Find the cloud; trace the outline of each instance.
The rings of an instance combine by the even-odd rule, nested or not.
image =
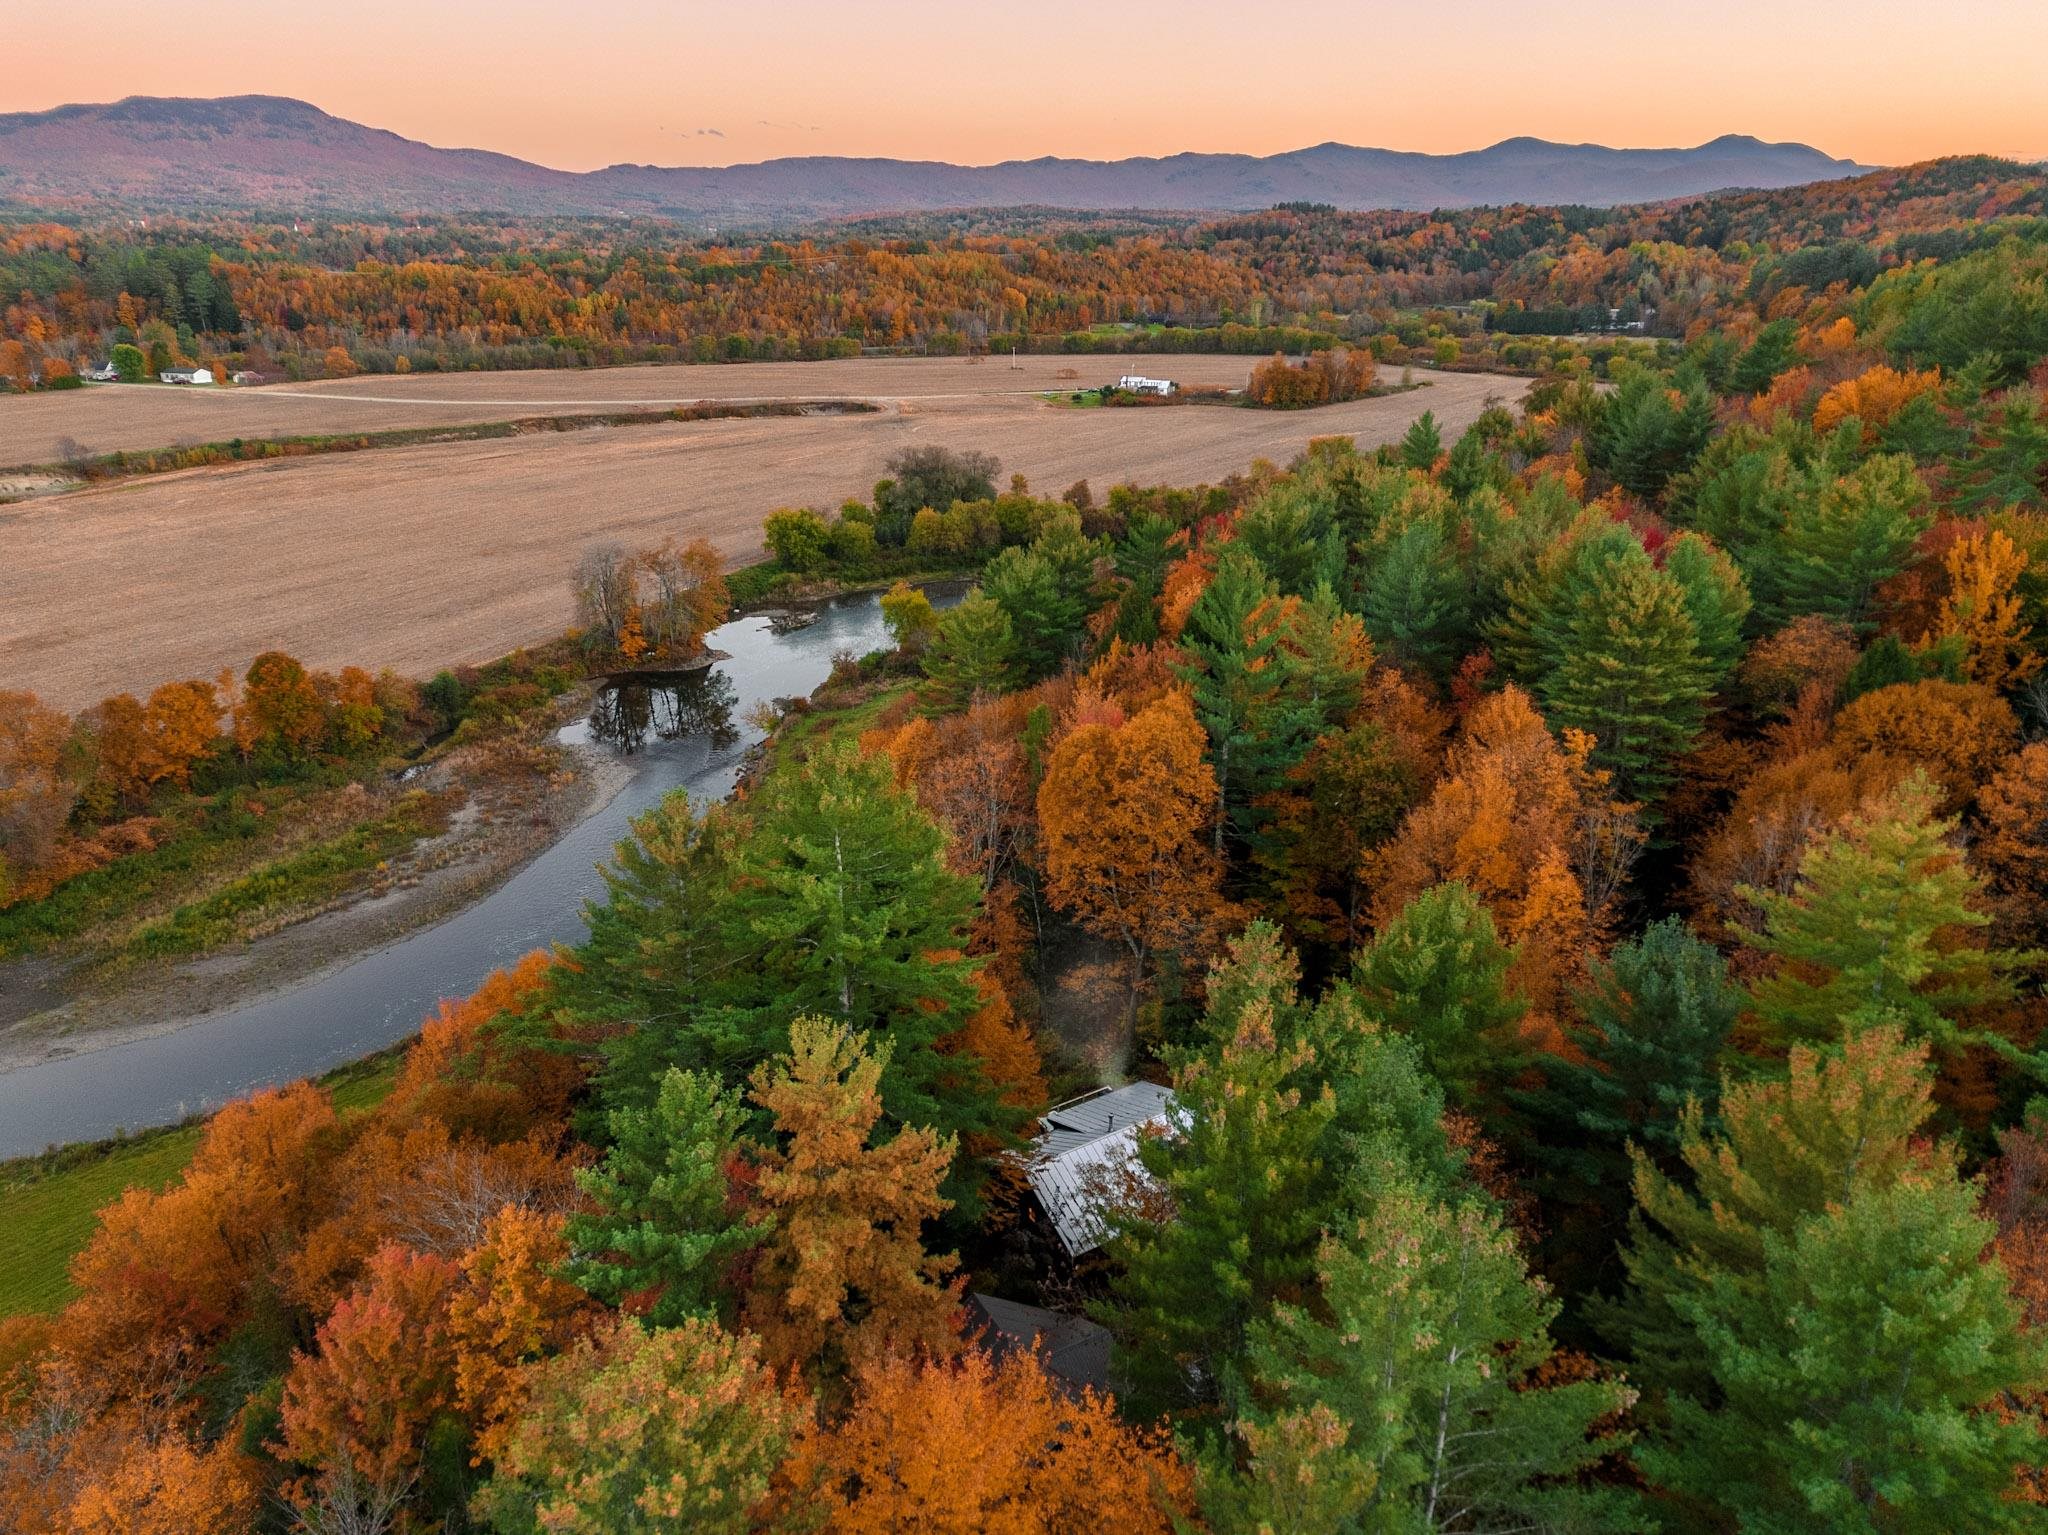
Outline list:
[[[780,123],[765,119],[756,120],[758,126],[779,131],[798,131],[815,133],[821,131],[820,126],[790,123]]]

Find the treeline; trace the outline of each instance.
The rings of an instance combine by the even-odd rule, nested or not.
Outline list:
[[[992,231],[985,216],[858,222],[804,239],[735,246],[673,241],[656,225],[583,221],[418,226],[168,225],[153,231],[23,223],[0,235],[0,288],[13,296],[0,320],[0,370],[18,386],[72,375],[117,344],[139,344],[152,369],[196,360],[298,377],[336,372],[836,357],[876,348],[956,354],[1009,350],[1311,350],[1376,339],[1381,359],[1539,368],[1552,354],[1491,335],[1546,334],[1559,314],[1619,310],[1654,334],[1680,339],[1707,327],[1738,331],[1797,312],[1810,323],[1860,316],[1855,297],[1878,280],[2040,239],[2048,210],[2039,173],[1979,156],[1778,192],[1730,194],[1644,209],[1502,208],[1426,214],[1285,208],[1182,228],[1141,220],[1023,217]],[[1500,303],[1492,329],[1478,305]]]

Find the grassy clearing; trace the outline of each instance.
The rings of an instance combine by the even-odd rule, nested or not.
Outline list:
[[[445,828],[453,797],[410,793],[376,814],[321,836],[317,823],[335,821],[337,802],[317,786],[275,786],[258,791],[236,790],[175,805],[166,816],[170,829],[161,842],[69,879],[48,895],[0,910],[0,962],[78,942],[112,958],[183,957],[236,941],[279,913],[329,902],[374,868]]]
[[[123,948],[130,956],[163,958],[192,956],[249,937],[280,913],[327,903],[350,889],[364,875],[409,850],[418,841],[446,829],[451,796],[434,796],[418,791],[404,795],[390,811],[262,867],[136,931]]]
[[[54,1311],[69,1298],[68,1265],[96,1230],[98,1212],[132,1187],[158,1191],[176,1181],[198,1147],[204,1125],[194,1122],[121,1140],[69,1148],[0,1166],[0,1316]],[[401,1057],[399,1051],[389,1051],[340,1069],[322,1080],[343,1112],[361,1112],[382,1099],[394,1085]]]

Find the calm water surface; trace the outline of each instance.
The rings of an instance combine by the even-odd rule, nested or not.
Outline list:
[[[671,689],[630,688],[601,696],[589,719],[562,732],[566,740],[595,740],[628,757],[635,771],[627,785],[604,809],[584,820],[490,896],[449,919],[310,981],[199,1020],[175,1032],[0,1074],[0,1159],[178,1120],[256,1089],[323,1072],[408,1037],[444,998],[468,995],[489,972],[536,948],[583,938],[583,906],[604,894],[598,867],[628,830],[628,820],[679,787],[701,802],[730,792],[747,751],[761,736],[744,718],[759,701],[807,694],[827,677],[835,652],[865,653],[888,643],[877,600],[871,593],[828,603],[810,627],[779,635],[760,617],[735,620],[708,638],[731,658]]]

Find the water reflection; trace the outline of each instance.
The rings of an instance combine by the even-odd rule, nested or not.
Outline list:
[[[733,716],[738,706],[738,692],[723,671],[707,670],[701,672],[642,677],[609,683],[597,693],[587,719],[588,737],[623,755],[636,755],[652,742],[671,742],[694,736],[705,738],[713,751],[724,751],[739,739]]]

